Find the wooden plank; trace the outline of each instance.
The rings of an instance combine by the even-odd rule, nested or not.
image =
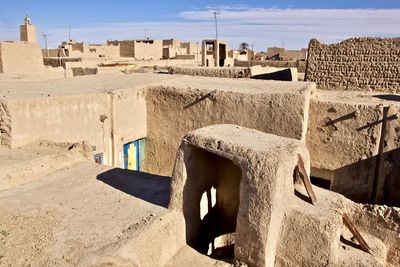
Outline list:
[[[383,116],[382,121],[380,138],[379,142],[378,153],[376,157],[375,174],[373,182],[373,186],[371,194],[371,202],[374,204],[382,204],[384,187],[385,181],[384,182],[385,176],[383,172],[383,165],[384,161],[383,156],[384,145],[386,134],[387,122],[389,107],[383,107]]]
[[[308,194],[310,198],[312,204],[316,203],[317,200],[311,184],[310,179],[308,175],[304,166],[304,162],[302,159],[301,155],[298,155],[298,169],[299,173]]]
[[[362,250],[368,253],[370,253],[370,248],[360,233],[355,226],[351,221],[349,217],[346,213],[343,213],[342,216],[343,221],[345,225],[351,232],[354,236],[358,242]]]

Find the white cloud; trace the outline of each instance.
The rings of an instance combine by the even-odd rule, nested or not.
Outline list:
[[[181,12],[177,15],[178,21],[166,22],[138,22],[95,24],[82,27],[74,27],[71,32],[74,39],[95,43],[104,42],[108,39],[138,39],[144,37],[144,29],[148,28],[148,35],[152,38],[177,38],[183,40],[198,40],[215,37],[215,31],[212,11],[219,10],[218,25],[220,38],[227,40],[228,44],[236,48],[240,42],[247,42],[254,45],[256,50],[265,50],[268,46],[280,45],[284,42],[286,48],[292,49],[306,47],[310,38],[317,38],[328,43],[335,42],[354,36],[400,36],[400,9],[301,9],[253,8],[242,5],[234,6],[225,6],[209,7],[203,10],[194,10]],[[68,29],[55,28],[38,25],[38,33],[45,32],[50,35],[49,42],[51,46],[55,47],[63,40],[67,39]],[[13,29],[9,27],[0,27],[0,39],[16,39],[18,35],[18,29]]]

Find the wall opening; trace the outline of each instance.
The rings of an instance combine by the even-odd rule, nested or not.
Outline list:
[[[330,190],[331,185],[331,181],[324,178],[317,177],[313,176],[311,176],[310,179],[312,184],[319,187],[329,190]]]
[[[226,54],[226,45],[224,44],[219,44],[219,65],[220,67],[224,67],[225,66]]]
[[[239,187],[242,174],[241,169],[230,160],[191,145],[189,156],[185,159],[187,168],[187,181],[185,185],[183,200],[184,202],[184,213],[186,225],[186,243],[201,253],[220,260],[232,260],[234,257],[234,251],[236,224],[240,200],[240,193]]]

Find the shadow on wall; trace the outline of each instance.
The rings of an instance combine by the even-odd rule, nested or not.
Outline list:
[[[260,74],[249,77],[252,79],[267,80],[292,81],[293,81],[292,72],[290,69],[283,69],[285,70],[281,70],[270,73]]]
[[[100,174],[95,178],[113,187],[134,197],[139,198],[150,203],[167,208],[169,201],[171,178],[166,176],[159,176],[148,173],[116,168],[113,169]]]
[[[386,205],[400,207],[400,148],[382,153],[382,160],[383,162],[381,170],[378,175],[376,170],[378,155],[343,167],[339,169],[335,170],[334,177],[331,188],[334,191],[342,194],[355,202],[366,203],[370,203],[375,180],[377,176],[379,181],[377,187],[378,193],[381,197],[380,203]]]
[[[378,95],[373,95],[373,97],[384,100],[393,101],[400,101],[400,95],[388,94],[382,94]]]

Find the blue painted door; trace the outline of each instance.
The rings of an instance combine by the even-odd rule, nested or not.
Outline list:
[[[124,165],[125,169],[140,171],[141,163],[144,159],[145,151],[145,140],[144,138],[142,139],[136,140],[127,144],[125,144],[123,148],[124,152]]]

